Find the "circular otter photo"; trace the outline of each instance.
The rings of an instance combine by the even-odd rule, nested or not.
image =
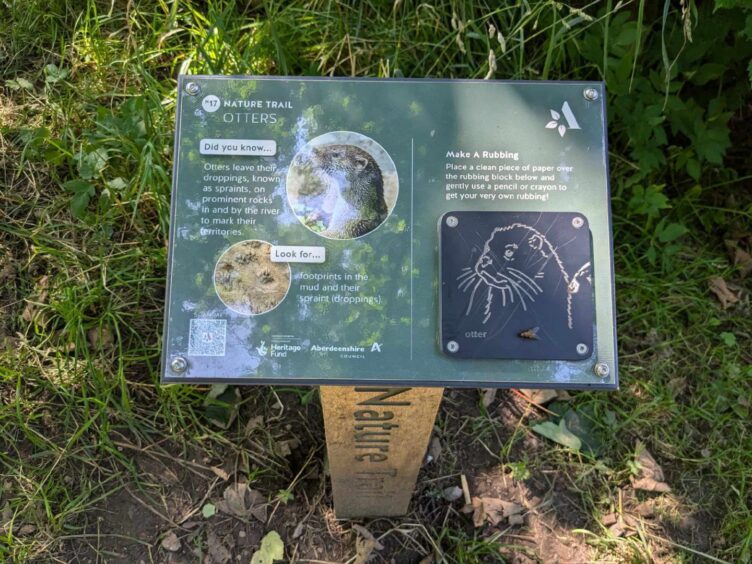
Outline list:
[[[290,287],[291,279],[291,270],[288,263],[270,261],[272,244],[259,240],[247,240],[232,245],[221,255],[215,266],[214,275],[214,285],[218,296],[229,309],[244,315],[260,315],[275,309],[285,298]]]
[[[384,148],[371,138],[356,132],[337,131],[324,134],[309,141],[294,157],[288,171],[286,182],[287,194],[292,208],[298,219],[313,232],[330,239],[355,239],[368,234],[384,223],[393,210],[397,200],[399,185],[397,172],[393,161]]]

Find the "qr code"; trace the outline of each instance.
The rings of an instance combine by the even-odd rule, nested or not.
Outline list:
[[[196,356],[224,356],[226,345],[226,320],[222,319],[208,319],[199,318],[190,320],[188,354]]]

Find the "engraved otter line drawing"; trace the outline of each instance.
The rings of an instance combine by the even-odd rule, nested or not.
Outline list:
[[[371,232],[384,222],[388,215],[388,210],[384,195],[384,184],[380,167],[369,153],[355,145],[332,144],[312,148],[312,162],[329,186],[336,198],[332,214],[326,229],[321,234],[327,237],[339,239],[356,238]]]
[[[566,303],[568,329],[573,329],[572,296],[579,291],[582,278],[592,285],[591,263],[587,262],[580,267],[574,275],[570,277],[563,264],[556,249],[542,232],[528,225],[517,222],[510,225],[495,228],[485,242],[482,254],[472,267],[463,268],[463,272],[457,277],[459,289],[466,293],[472,287],[465,315],[470,316],[478,290],[485,284],[486,296],[483,321],[484,325],[491,317],[495,296],[499,296],[502,308],[517,303],[526,311],[529,303],[533,303],[545,291],[538,282],[543,280],[545,276],[544,269],[552,259],[567,286]],[[536,271],[530,276],[531,269]]]

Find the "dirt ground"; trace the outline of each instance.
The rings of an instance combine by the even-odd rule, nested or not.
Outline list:
[[[708,545],[702,513],[673,519],[662,495],[625,488],[615,491],[621,510],[616,518],[605,516],[602,523],[593,522],[578,483],[594,477],[578,474],[578,462],[531,465],[525,473],[517,476],[499,461],[498,454],[514,433],[519,433],[508,457],[521,460],[543,460],[550,445],[518,426],[522,418],[537,418],[540,410],[513,391],[498,391],[485,416],[481,416],[480,398],[477,390],[447,390],[408,515],[401,519],[375,519],[356,522],[335,520],[326,468],[323,427],[319,404],[298,405],[299,395],[281,392],[279,400],[287,406],[280,417],[260,417],[251,397],[238,419],[244,437],[237,446],[228,444],[226,452],[209,454],[170,441],[138,446],[125,435],[114,441],[133,469],[132,477],[112,487],[115,491],[81,516],[82,533],[59,542],[63,562],[146,563],[150,562],[189,563],[249,562],[267,531],[278,531],[283,541],[288,562],[318,562],[428,563],[445,561],[533,563],[620,561],[620,557],[589,543],[588,532],[610,526],[614,535],[662,535],[700,550]],[[517,516],[494,524],[465,506],[464,494],[455,499],[445,492],[461,485],[464,474],[472,498],[500,500],[516,508]],[[654,544],[653,562],[673,561],[676,555],[665,542]],[[376,546],[368,545],[359,523],[377,540]],[[271,474],[259,470],[262,462],[280,470]]]

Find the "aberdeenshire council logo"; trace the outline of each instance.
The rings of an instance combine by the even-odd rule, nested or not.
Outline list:
[[[545,127],[548,129],[556,129],[561,137],[563,137],[568,129],[578,130],[581,129],[567,101],[565,101],[561,108],[561,114],[557,111],[553,109],[550,109],[552,120],[547,123]],[[561,122],[562,116],[562,113],[566,124]]]

